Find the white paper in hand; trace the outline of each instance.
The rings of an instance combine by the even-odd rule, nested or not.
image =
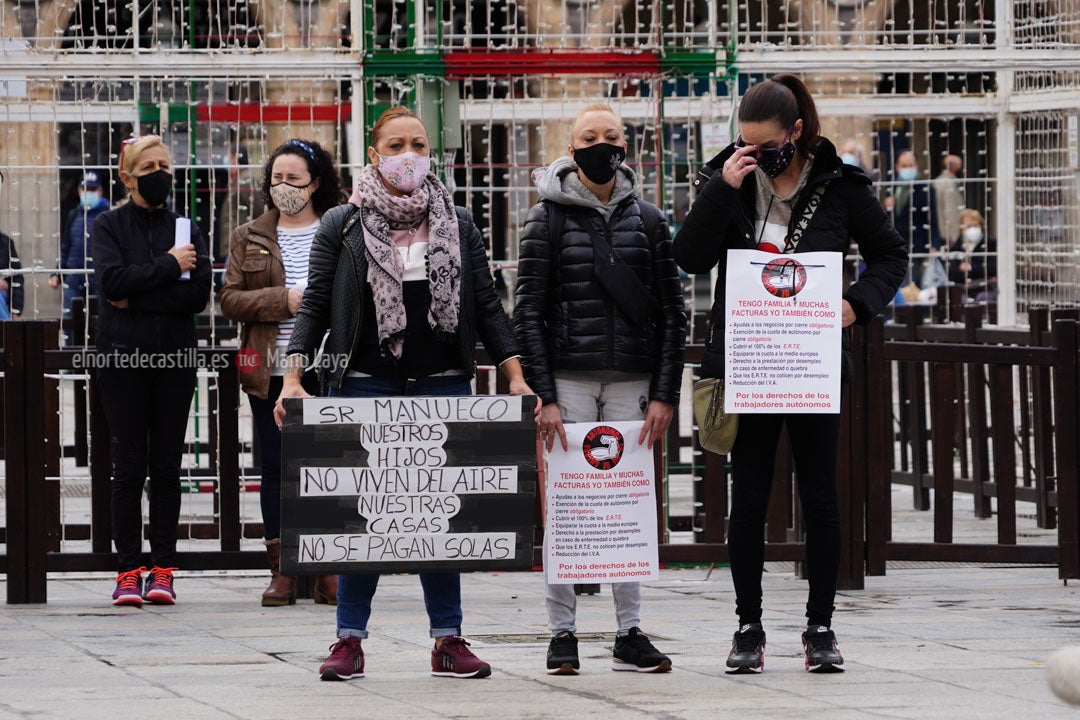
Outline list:
[[[191,244],[191,223],[190,219],[183,217],[177,217],[175,227],[174,247],[183,247]],[[184,271],[179,278],[182,280],[190,280],[190,271]]]

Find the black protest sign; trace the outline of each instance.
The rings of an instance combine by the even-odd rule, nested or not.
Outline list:
[[[446,397],[334,398],[285,399],[286,415],[282,430],[283,473],[281,495],[281,570],[288,575],[320,574],[531,569],[532,565],[537,472],[534,414],[536,396],[450,396]]]

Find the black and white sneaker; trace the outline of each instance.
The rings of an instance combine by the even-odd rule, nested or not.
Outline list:
[[[761,624],[755,623],[741,626],[734,634],[732,646],[726,662],[728,674],[745,674],[762,672],[764,665],[766,635]]]
[[[616,637],[613,650],[613,662],[612,669],[618,671],[633,671],[645,673],[659,673],[672,671],[672,662],[668,657],[657,650],[639,628],[635,627],[630,629],[627,635]]]
[[[547,675],[578,675],[580,666],[578,654],[578,640],[574,634],[568,630],[557,633],[551,640],[547,654]]]
[[[830,628],[818,625],[809,627],[802,635],[802,640],[805,656],[805,667],[808,672],[819,673],[836,673],[844,671],[843,665],[844,661],[839,650],[835,634]]]

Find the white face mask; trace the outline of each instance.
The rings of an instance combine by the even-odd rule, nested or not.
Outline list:
[[[979,242],[983,239],[983,231],[981,227],[977,226],[971,226],[963,229],[962,234],[964,240],[970,243],[975,244]]]

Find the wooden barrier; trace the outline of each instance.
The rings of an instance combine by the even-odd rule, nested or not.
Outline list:
[[[921,325],[915,315],[904,318],[906,322],[886,329],[882,360],[867,368],[867,374],[897,375],[904,382],[895,437],[900,447],[901,467],[892,469],[891,481],[912,485],[915,509],[926,509],[932,491],[934,514],[933,543],[894,543],[882,532],[867,532],[868,557],[897,560],[1041,563],[1057,564],[1062,578],[1077,578],[1080,568],[1072,548],[1076,548],[1076,450],[1077,446],[1076,321],[1067,317],[1072,311],[1054,313],[1053,331],[1044,331],[1046,317],[1034,314],[1031,331],[984,328],[982,307],[967,307],[964,326]],[[991,500],[996,501],[997,543],[953,544],[953,492],[972,493],[976,517],[991,518]],[[1038,526],[1059,529],[1058,542],[1052,545],[1017,544],[1016,503],[1020,500],[1036,504]],[[887,414],[894,405],[887,393],[876,397],[882,414]],[[961,468],[970,467],[970,475],[956,475],[957,457]]]
[[[839,484],[845,533],[839,588],[863,588],[866,575],[884,574],[889,560],[1056,563],[1062,578],[1080,578],[1080,492],[1076,489],[1080,444],[1077,425],[1077,322],[1072,311],[1033,311],[1030,331],[984,327],[985,307],[963,307],[964,324],[927,325],[928,312],[916,308],[898,312],[899,323],[852,329],[855,378],[844,390]],[[91,491],[90,525],[61,524],[57,476],[62,452],[54,419],[56,390],[47,376],[73,367],[74,349],[50,349],[47,339],[59,336],[57,322],[22,321],[3,323],[4,419],[7,459],[7,524],[2,536],[8,553],[0,556],[0,571],[7,573],[8,603],[44,602],[46,571],[106,571],[115,568],[111,550],[109,436],[92,381],[88,383],[89,422],[85,429]],[[725,458],[701,451],[692,428],[676,428],[657,450],[660,557],[666,563],[717,563],[727,561],[726,532],[728,470]],[[181,536],[217,540],[217,549],[179,554],[184,568],[241,569],[265,567],[263,552],[240,550],[243,538],[261,537],[261,524],[241,522],[237,400],[240,393],[233,348],[200,348],[209,368],[213,356],[219,367],[208,383],[213,449],[206,467],[196,473],[215,484],[215,521],[181,525]],[[765,559],[800,562],[803,556],[802,531],[787,444],[777,458]],[[934,508],[933,543],[904,543],[892,541],[890,499],[893,482],[911,485],[916,509]],[[952,492],[972,493],[978,517],[989,517],[996,502],[997,536],[995,544],[953,544]],[[1058,528],[1058,542],[1052,545],[1017,544],[1016,503],[1035,502],[1040,527]],[[663,486],[672,470],[693,476],[695,506],[691,515],[671,517]],[[505,380],[490,365],[482,367],[478,379],[506,392]],[[60,552],[60,538],[90,540],[90,552]],[[670,543],[671,529],[693,530],[693,543]],[[700,363],[702,346],[694,343],[686,351],[689,365]],[[678,448],[691,447],[689,467],[678,459]]]

